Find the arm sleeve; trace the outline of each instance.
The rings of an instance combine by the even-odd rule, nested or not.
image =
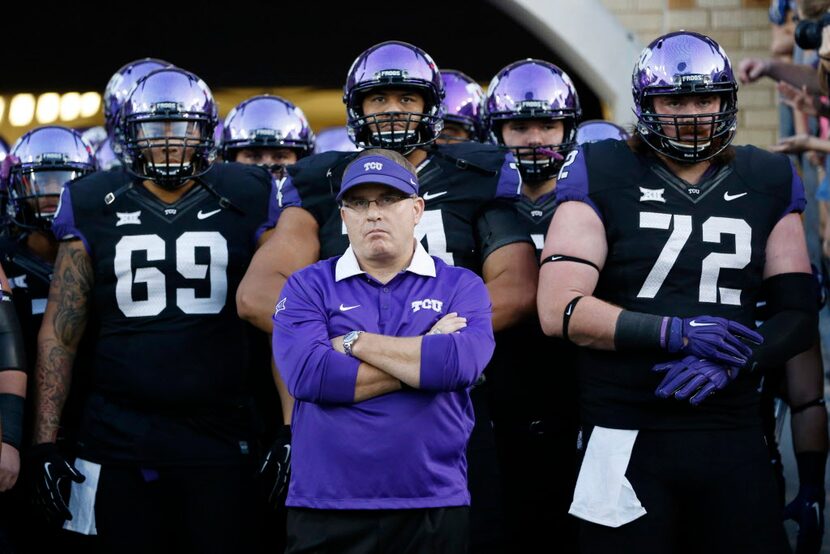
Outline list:
[[[476,222],[476,232],[480,247],[482,262],[494,251],[506,245],[518,242],[526,242],[534,244],[514,205],[510,202],[503,200],[496,200],[489,203],[481,213]]]
[[[482,280],[471,272],[463,270],[467,275],[458,281],[454,298],[446,313],[456,312],[461,316],[467,318],[467,327],[455,333],[423,336],[421,348],[420,388],[424,390],[441,391],[453,391],[466,389],[473,385],[491,359],[495,345],[492,328],[492,310],[487,290]]]
[[[818,313],[816,307],[816,281],[812,274],[805,273],[786,273],[767,278],[763,284],[763,293],[766,300],[769,317],[757,330],[764,338],[764,343],[754,349],[748,365],[752,370],[763,370],[780,367],[788,360],[811,347],[815,342],[818,330]]]
[[[335,351],[331,346],[326,316],[321,307],[322,299],[301,282],[302,272],[291,276],[284,287],[273,318],[273,353],[276,364],[292,396],[299,400],[315,403],[353,403],[358,369],[360,361]]]
[[[572,151],[567,155],[565,163],[560,171],[557,181],[556,196],[556,205],[569,201],[579,201],[588,204],[597,214],[604,223],[604,219],[597,205],[589,198],[589,182],[584,150],[580,147]]]
[[[60,241],[79,239],[83,242],[85,248],[88,254],[91,254],[91,250],[86,239],[77,226],[75,218],[75,212],[70,190],[70,185],[68,184],[63,186],[58,207],[52,225],[52,231],[56,238]]]
[[[255,233],[255,242],[259,241],[262,234],[276,226],[281,210],[279,203],[279,187],[275,178],[271,177],[268,198],[268,209],[266,219],[257,229]]]

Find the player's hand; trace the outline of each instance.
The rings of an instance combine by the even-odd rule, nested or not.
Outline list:
[[[746,84],[754,82],[766,75],[769,69],[769,62],[766,60],[758,58],[745,58],[739,63],[738,70],[738,76],[742,84]]]
[[[721,363],[727,366],[744,367],[752,353],[751,345],[760,345],[763,341],[763,336],[739,323],[724,318],[708,316],[697,316],[689,318],[672,317],[664,334],[664,346],[669,353],[680,353]]]
[[[712,361],[692,356],[688,356],[682,360],[656,365],[651,369],[656,372],[667,372],[664,378],[654,393],[661,398],[668,398],[673,396],[679,400],[687,400],[693,405],[697,406],[713,393],[726,387],[738,375],[739,369],[726,367]]]
[[[34,502],[48,521],[55,521],[72,520],[72,515],[68,508],[65,496],[61,489],[62,483],[67,480],[78,483],[85,481],[85,476],[78,472],[74,466],[65,458],[55,443],[43,443],[31,447],[26,454],[32,469],[32,478],[34,486]]]
[[[284,425],[280,430],[274,442],[262,461],[258,474],[269,504],[277,509],[284,507],[290,476],[291,450],[291,425]]]
[[[20,470],[20,454],[18,449],[7,443],[2,443],[2,447],[0,447],[0,492],[6,491],[10,489],[16,484]]]
[[[816,554],[820,553],[824,527],[824,520],[823,511],[825,490],[815,487],[801,487],[796,498],[785,507],[784,514],[784,519],[794,520],[799,525],[795,554]]]
[[[467,326],[467,322],[466,318],[460,316],[455,312],[451,312],[444,316],[435,323],[427,334],[446,334],[456,332],[466,327]]]

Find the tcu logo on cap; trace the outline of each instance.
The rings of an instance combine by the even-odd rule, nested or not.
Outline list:
[[[375,170],[382,170],[383,166],[384,165],[380,162],[366,162],[368,163],[364,163],[364,171]]]
[[[417,312],[423,309],[428,310],[430,309],[436,312],[441,312],[443,305],[443,301],[432,299],[426,299],[418,301],[413,301],[411,304],[411,308],[413,312]]]

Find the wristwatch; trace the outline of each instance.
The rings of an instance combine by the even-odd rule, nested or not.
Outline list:
[[[353,330],[346,334],[343,338],[343,347],[346,354],[352,357],[354,357],[352,353],[352,347],[359,337],[364,331]]]

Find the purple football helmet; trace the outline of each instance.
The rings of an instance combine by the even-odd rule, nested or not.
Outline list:
[[[224,121],[222,137],[222,155],[225,162],[234,159],[237,151],[244,148],[287,148],[295,151],[298,159],[311,154],[314,147],[314,135],[302,110],[289,101],[278,96],[260,95],[246,100],[233,108]],[[281,171],[283,167],[268,167],[271,172]]]
[[[443,108],[444,88],[437,66],[428,54],[416,46],[401,41],[388,41],[371,47],[358,56],[348,71],[343,98],[347,111],[347,125],[352,141],[361,148],[378,147],[395,150],[407,154],[415,148],[429,144],[437,138],[443,127]],[[388,112],[371,115],[363,114],[362,101],[367,92],[376,88],[413,89],[422,94],[426,103],[423,113],[407,112]],[[396,123],[405,129],[396,129]]]
[[[352,152],[361,150],[352,142],[347,128],[343,126],[324,128],[316,135],[314,153],[317,154],[329,151],[337,151]]]
[[[632,90],[636,115],[638,119],[637,132],[648,145],[661,154],[681,162],[694,163],[712,158],[729,146],[735,135],[737,124],[737,83],[728,58],[723,49],[711,38],[694,32],[680,31],[659,37],[644,49],[633,71]],[[664,95],[687,95],[692,94],[717,95],[722,99],[719,111],[695,115],[655,115],[653,97]],[[693,128],[690,140],[677,140],[684,128]],[[674,130],[670,135],[666,128]]]
[[[177,68],[167,68],[154,71],[138,81],[119,113],[118,124],[123,142],[122,159],[126,168],[137,177],[151,180],[160,186],[172,190],[208,171],[215,155],[214,140],[214,130],[218,120],[217,110],[210,88],[199,78],[190,72]]]
[[[115,125],[118,112],[137,81],[151,72],[161,68],[174,67],[170,63],[163,60],[151,58],[145,58],[128,63],[121,67],[110,79],[107,85],[103,96],[105,127],[108,134],[112,134]]]
[[[445,113],[444,118],[445,122],[454,122],[464,127],[470,135],[471,140],[481,140],[483,136],[482,125],[482,107],[485,97],[484,92],[479,84],[463,73],[456,70],[441,70],[440,73],[443,80],[445,90],[444,107]]]
[[[10,151],[11,164],[7,184],[9,196],[8,214],[13,224],[23,229],[48,229],[57,210],[62,187],[65,183],[96,170],[96,163],[91,148],[78,132],[61,126],[45,126],[30,131],[19,138]]]
[[[95,151],[95,157],[99,169],[105,171],[122,167],[122,161],[114,151],[112,147],[112,139],[109,137],[99,144]]]
[[[503,145],[502,126],[506,120],[533,119],[543,119],[562,120],[564,127],[563,141],[559,144],[548,144],[511,148],[519,162],[519,167],[524,179],[534,182],[542,181],[554,178],[565,159],[563,154],[575,147],[577,124],[581,116],[581,108],[577,92],[569,76],[556,65],[542,60],[528,59],[512,63],[498,72],[489,85],[485,105],[484,121],[486,130],[492,142]]]
[[[585,121],[579,124],[577,129],[576,140],[578,144],[582,144],[600,141],[610,139],[625,141],[630,137],[629,133],[623,128],[611,122],[603,120],[596,119]]]

